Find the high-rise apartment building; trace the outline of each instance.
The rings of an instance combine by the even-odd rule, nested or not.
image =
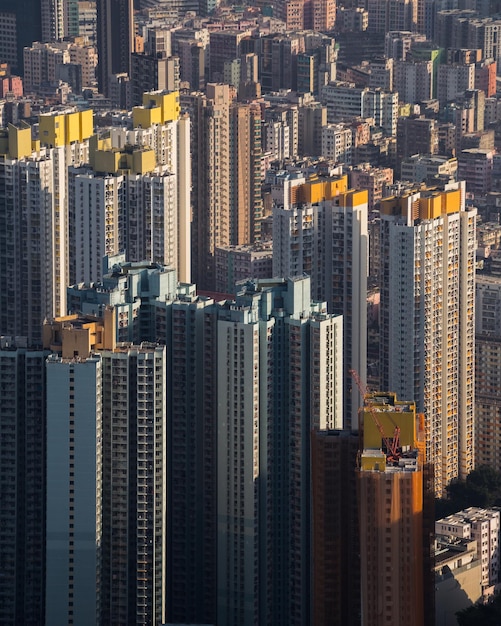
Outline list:
[[[100,356],[90,356],[84,359],[62,358],[52,353],[47,362],[47,403],[48,415],[46,437],[47,478],[46,499],[46,608],[44,624],[80,624],[97,622],[99,589],[98,582],[99,553],[97,548],[103,523],[109,524],[110,520],[103,520],[100,499],[102,485],[99,474],[102,469],[102,364]]]
[[[273,210],[273,275],[278,276],[300,276],[305,273],[311,276],[313,298],[327,302],[330,313],[343,315],[344,351],[344,411],[343,422],[328,424],[329,428],[344,428],[358,429],[359,392],[352,383],[348,370],[355,369],[365,381],[367,362],[366,299],[367,295],[368,245],[367,191],[347,190],[347,177],[338,179],[311,181],[298,187],[297,200],[291,207],[276,205]]]
[[[383,199],[381,203],[381,266],[380,347],[381,387],[393,390],[402,397],[415,397],[417,410],[425,414],[427,459],[434,465],[436,495],[442,494],[447,484],[455,477],[465,477],[474,468],[474,281],[476,209],[465,210],[465,182],[446,184],[442,190],[423,190]]]
[[[190,114],[192,122],[191,145],[197,146],[196,155],[192,162],[192,190],[193,208],[192,231],[192,280],[201,288],[212,287],[214,283],[214,272],[212,258],[216,247],[230,245],[230,201],[229,178],[230,161],[229,138],[229,86],[209,84],[206,96],[199,94],[192,94],[184,103]]]
[[[146,106],[135,108],[133,118],[135,130],[117,130],[110,138],[89,140],[93,133],[92,112],[41,115],[39,125],[40,142],[32,142],[32,129],[26,124],[3,131],[0,143],[0,151],[4,156],[0,163],[1,193],[0,218],[3,229],[0,263],[2,271],[13,277],[12,286],[1,295],[0,333],[27,337],[30,345],[40,340],[42,320],[66,313],[66,286],[75,282],[98,280],[101,276],[102,256],[124,251],[131,260],[148,260],[169,264],[176,268],[182,281],[190,281],[190,184],[189,117],[179,115],[178,93],[155,92],[146,95]],[[125,148],[130,143],[139,147]]]
[[[316,102],[299,107],[298,112],[298,154],[305,155],[317,155],[321,141],[322,128],[327,124],[327,108],[318,102]]]
[[[167,57],[164,51],[156,54],[133,53],[131,57],[132,76],[131,93],[131,105],[138,105],[142,103],[143,97],[143,93],[155,90],[166,90],[171,91],[178,90],[180,86],[180,65],[178,57]]]
[[[393,91],[394,81],[394,65],[395,63],[393,58],[389,58],[382,56],[384,57],[375,58],[370,61],[370,66],[369,87],[374,88],[379,87],[389,91]]]
[[[365,189],[368,193],[368,209],[369,215],[379,203],[383,196],[385,186],[393,184],[393,179],[394,173],[392,168],[380,168],[372,166],[368,163],[362,163],[355,167],[349,171],[349,177],[350,187],[354,189]]]
[[[224,76],[224,62],[239,58],[241,53],[241,44],[242,40],[251,35],[251,31],[235,30],[222,30],[210,32],[209,76],[212,82],[219,82],[223,80]]]
[[[310,29],[319,32],[329,32],[334,29],[336,17],[336,0],[307,0],[304,7],[305,13],[304,20],[306,29]]]
[[[230,102],[229,86],[209,83],[206,95],[192,94],[186,97],[184,103],[190,114],[192,122],[192,133],[191,140],[195,156],[192,162],[193,217],[192,226],[192,262],[193,280],[201,289],[215,290],[215,248],[236,244],[248,244],[259,240],[262,211],[262,201],[260,192],[261,178],[261,118],[259,105]]]
[[[492,185],[495,151],[492,149],[484,149],[472,148],[463,150],[458,155],[458,177],[466,181],[466,187],[467,191],[476,197],[485,195],[492,190]]]
[[[263,93],[284,89],[288,89],[292,88],[295,73],[294,69],[295,65],[295,57],[304,47],[304,42],[300,34],[294,33],[290,35],[276,34],[266,35],[259,40],[258,47],[258,52],[260,59],[260,71],[259,75]],[[300,8],[294,10],[296,17]]]
[[[397,148],[397,161],[407,158],[415,154],[438,154],[438,124],[436,120],[430,119],[421,116],[415,117],[399,118],[396,126]]]
[[[336,0],[280,0],[276,5],[276,16],[286,23],[287,30],[291,31],[312,30],[319,32],[323,32],[332,31],[334,27],[336,18]]]
[[[232,165],[230,160],[230,208],[231,212],[230,231],[231,243],[236,244],[254,243],[260,239],[260,224],[262,216],[262,206],[261,189],[262,169],[261,156],[262,152],[261,139],[261,109],[258,103],[252,104],[234,103],[230,109],[230,133],[229,137]]]
[[[1,494],[0,521],[0,552],[2,579],[0,586],[0,622],[7,625],[24,624],[43,624],[45,607],[44,587],[45,527],[45,459],[44,440],[46,413],[45,377],[44,364],[47,353],[41,350],[29,350],[18,337],[18,344],[8,337],[2,337],[0,345],[0,427],[2,434],[0,441],[0,490]]]
[[[0,58],[9,63],[12,69],[21,74],[23,70],[23,51],[25,46],[31,46],[33,42],[42,40],[42,7],[45,1],[35,0],[2,0],[0,7]]]
[[[169,308],[168,318],[164,313],[161,301],[154,309],[157,332],[161,332],[161,321],[166,327],[170,354],[167,368],[168,382],[169,447],[168,464],[169,485],[168,492],[168,534],[170,550],[167,574],[167,589],[168,617],[171,622],[194,623],[220,623],[216,616],[217,600],[217,418],[217,311],[213,300],[181,292]]]
[[[102,488],[103,507],[101,520],[100,553],[100,622],[105,625],[116,620],[136,624],[165,622],[166,523],[166,492],[167,488],[165,362],[165,347],[143,344],[139,346],[125,346],[103,356],[104,375],[102,444],[104,449]]]
[[[476,63],[475,68],[475,79],[474,88],[480,90],[484,91],[486,98],[494,96],[496,92],[496,87],[497,61],[490,59],[486,59],[483,61]]]
[[[325,158],[332,159],[333,162],[351,165],[352,161],[353,144],[351,128],[341,124],[328,124],[322,128],[322,134],[321,153]]]
[[[271,153],[271,158],[281,160],[299,154],[298,149],[299,121],[298,108],[296,105],[278,105],[267,107],[264,111],[264,121],[262,127],[263,149],[266,152]]]
[[[216,248],[216,292],[230,294],[234,294],[237,282],[251,278],[272,278],[273,274],[272,269],[272,241],[250,245],[244,245]]]
[[[96,623],[153,624],[166,622],[165,578],[166,574],[166,501],[167,485],[166,358],[165,347],[147,343],[116,345],[114,333],[115,312],[109,309],[102,322],[71,316],[58,319],[44,327],[44,344],[61,354],[51,356],[47,363],[47,551],[46,574],[46,623]]]
[[[78,35],[86,38],[91,46],[96,46],[97,41],[96,22],[96,4],[95,0],[78,0],[77,6],[78,12]]]
[[[133,109],[132,129],[114,128],[102,139],[94,140],[90,156],[90,165],[69,169],[68,198],[70,221],[70,283],[95,281],[101,278],[102,256],[124,252],[128,260],[139,262],[147,259],[152,262],[169,265],[177,269],[180,279],[184,282],[190,281],[190,188],[189,117],[179,114],[179,93],[158,91],[144,94],[144,105]]]
[[[42,41],[50,42],[60,40],[70,34],[75,34],[66,31],[66,27],[70,27],[70,15],[75,9],[75,0],[43,0],[41,4],[42,34]]]
[[[475,74],[475,67],[474,63],[457,63],[453,64],[440,64],[437,69],[438,80],[437,81],[437,92],[436,96],[442,105],[453,100],[462,94],[466,90],[474,88]]]
[[[366,376],[367,360],[367,287],[368,261],[368,228],[367,203],[368,197],[366,191],[349,190],[330,201],[319,202],[316,212],[317,253],[312,274],[312,297],[327,301],[330,312],[343,316],[343,327],[344,349],[343,355],[344,427],[358,431],[358,411],[361,399],[358,391],[349,379],[348,369],[355,369],[364,381]]]
[[[312,585],[312,622],[317,626],[327,626],[331,624],[342,624],[348,626],[359,626],[361,618],[360,573],[360,546],[356,467],[359,448],[359,434],[344,430],[314,430],[311,434],[313,548]]]
[[[166,368],[166,383],[168,426],[167,443],[170,451],[167,456],[168,540],[169,550],[166,568],[165,587],[168,619],[173,622],[216,623],[216,446],[217,424],[216,360],[217,312],[213,299],[196,296],[194,285],[178,285],[175,270],[150,263],[126,263],[118,257],[108,259],[109,270],[100,283],[76,285],[68,290],[68,302],[73,311],[100,317],[114,310],[113,335],[116,342],[161,341],[169,346]]]
[[[475,339],[475,420],[476,462],[478,466],[487,465],[499,471],[501,467],[501,431],[498,417],[501,409],[501,321],[500,317],[501,305],[501,281],[498,276],[477,275],[476,282]]]
[[[133,0],[97,0],[97,42],[99,63],[98,64],[98,84],[100,92],[109,97],[111,93],[111,85],[112,77],[121,74],[127,74],[130,79],[131,67],[131,55],[134,49]],[[125,93],[123,99],[119,104],[125,108],[129,108],[129,94]]]
[[[25,48],[23,53],[24,57],[24,86],[26,93],[34,93],[45,83],[51,82],[53,83],[60,78],[60,65],[70,63],[69,44],[47,43],[34,42]]]
[[[368,12],[368,32],[387,33],[390,31],[408,31],[417,32],[418,10],[418,0],[392,0],[388,2],[384,0],[365,0],[365,7]]]
[[[176,299],[178,292],[189,299],[195,294],[195,285],[177,286],[177,274],[174,269],[147,262],[139,263],[125,262],[123,254],[105,259],[105,274],[102,280],[91,283],[80,283],[68,288],[68,308],[72,314],[80,313],[101,318],[110,306],[115,310],[114,334],[117,343],[139,343],[143,341],[166,343],[168,335],[166,313],[172,301]]]
[[[433,88],[433,66],[432,61],[396,61],[394,68],[394,88],[399,94],[401,101],[413,104],[422,101],[428,100],[434,97]]]
[[[385,46],[384,53],[386,57],[396,60],[405,60],[411,48],[415,43],[422,42],[426,42],[426,35],[406,30],[401,31],[397,30],[393,30],[385,34]]]
[[[294,279],[263,281],[246,287],[237,297],[235,302],[223,304],[218,311],[217,362],[218,425],[217,444],[217,566],[218,606],[217,623],[221,625],[266,623],[281,624],[310,624],[310,461],[310,430],[335,423],[342,409],[342,317],[327,314],[325,303],[311,302],[308,277]]]
[[[110,303],[115,318],[113,336],[119,342],[125,336],[155,337],[168,344],[166,395],[168,422],[167,440],[168,560],[166,585],[167,617],[172,621],[230,624],[239,623],[309,624],[310,539],[309,438],[310,428],[326,428],[342,420],[342,316],[328,315],[325,303],[311,302],[309,278],[265,280],[247,284],[235,300],[215,304],[211,298],[197,297],[192,286],[177,286],[174,273],[158,267],[137,267],[133,264],[115,264],[102,285],[73,287],[68,298],[75,308],[97,315]]]
[[[373,118],[376,126],[380,126],[387,135],[394,135],[396,131],[399,97],[397,92],[387,92],[380,89],[373,89],[357,87],[353,83],[338,81],[333,81],[322,88],[321,92],[323,101],[327,108],[327,119],[329,123],[333,123],[356,117]]]
[[[0,334],[27,337],[29,346],[40,341],[43,319],[66,313],[66,287],[69,282],[67,186],[68,166],[85,163],[89,157],[89,138],[92,134],[92,110],[79,113],[41,115],[39,124],[40,144],[32,144],[32,128],[25,123],[18,127],[10,126],[0,139],[0,152],[4,155],[0,160],[0,220],[2,231],[0,250],[0,270],[3,275],[12,277],[9,288],[1,292]]]
[[[359,488],[362,626],[398,625],[404,623],[420,626],[431,623],[434,591],[431,567],[432,508],[433,502],[428,493],[428,470],[426,466],[424,421],[420,415],[418,424],[415,403],[397,400],[396,394],[380,392],[366,396],[363,411],[363,447],[358,474]]]
[[[401,179],[405,181],[418,182],[430,182],[430,185],[439,178],[446,179],[455,180],[457,176],[458,162],[457,158],[437,155],[431,155],[415,154],[401,162]]]

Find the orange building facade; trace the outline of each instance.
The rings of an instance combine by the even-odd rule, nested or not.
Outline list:
[[[362,619],[362,626],[424,626],[431,611],[430,601],[433,591],[428,589],[430,566],[429,560],[431,537],[428,531],[430,519],[427,493],[428,473],[425,463],[424,430],[424,417],[416,415],[415,403],[398,401],[394,393],[377,393],[366,396],[363,410],[363,447],[358,475],[359,489]]]

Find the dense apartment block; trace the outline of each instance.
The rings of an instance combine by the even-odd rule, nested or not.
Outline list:
[[[146,259],[176,268],[182,281],[190,281],[190,186],[189,119],[179,113],[179,92],[154,91],[143,95],[143,106],[133,107],[132,129],[112,128],[94,140],[88,165],[70,169],[68,186],[70,223],[70,283],[100,280],[103,256],[125,252],[128,260],[140,262]]]
[[[383,197],[385,186],[393,183],[393,168],[380,168],[372,166],[368,163],[364,163],[358,165],[349,171],[349,175],[350,187],[354,189],[363,189],[368,191],[368,212],[369,214],[379,203]]]
[[[26,46],[31,46],[33,42],[42,40],[42,7],[43,3],[36,0],[6,0],[1,4],[0,15],[1,32],[0,41],[0,56],[2,60],[8,62],[12,69],[21,74],[23,70],[23,51]]]
[[[334,81],[323,87],[321,91],[322,102],[327,106],[327,118],[329,123],[348,121],[355,117],[374,118],[374,124],[381,127],[386,134],[395,135],[397,125],[399,95],[395,92],[387,92],[379,88],[373,89],[357,87],[352,83]]]
[[[415,398],[417,410],[424,413],[426,426],[426,452],[428,461],[434,465],[436,494],[442,494],[449,481],[458,476],[464,478],[474,467],[474,278],[476,209],[465,209],[465,184],[460,182],[447,184],[441,189],[404,192],[400,195],[384,199],[381,204],[381,245],[380,362],[382,388],[394,390],[402,396]]]
[[[312,582],[313,620],[316,626],[327,626],[333,623],[341,623],[347,626],[359,626],[361,618],[360,591],[360,546],[356,467],[359,448],[359,435],[346,430],[316,430],[311,433],[313,548]]]
[[[194,282],[202,289],[215,290],[215,249],[223,246],[254,243],[259,240],[262,214],[261,183],[261,113],[258,104],[230,102],[229,86],[210,83],[206,95],[195,93],[186,96],[183,103],[191,115],[191,146],[197,146],[192,164],[192,187],[193,209],[192,232],[192,266]]]
[[[46,623],[89,623],[107,624],[117,620],[127,625],[166,622],[165,576],[166,566],[166,492],[167,488],[166,419],[166,348],[153,344],[115,344],[112,312],[103,321],[75,316],[57,319],[44,327],[44,344],[55,353],[47,361],[47,549],[46,572]]]
[[[104,334],[85,329],[87,336],[120,342],[155,337],[169,346],[166,368],[168,471],[167,497],[169,514],[167,533],[170,549],[165,581],[168,619],[212,623],[249,623],[258,618],[264,622],[308,624],[310,607],[308,602],[310,538],[309,511],[309,429],[330,428],[342,420],[343,402],[342,365],[342,316],[328,315],[325,303],[311,302],[309,278],[262,280],[243,285],[236,299],[216,304],[211,298],[196,296],[193,286],[178,285],[173,271],[158,267],[109,261],[112,270],[101,285],[78,285],[68,291],[73,308],[104,318]],[[249,476],[267,477],[260,487]],[[290,497],[298,504],[289,509]],[[65,324],[76,324],[69,318]]]
[[[131,55],[134,50],[134,34],[133,5],[132,0],[97,0],[96,4],[97,10],[97,45],[99,61],[98,72],[98,83],[99,91],[107,97],[112,96],[113,88],[113,83],[120,76],[130,78],[131,68]],[[127,109],[130,105],[130,93],[127,86],[116,100],[116,104]]]
[[[475,81],[474,88],[484,91],[486,98],[494,96],[496,92],[496,84],[497,62],[492,59],[486,59],[486,60],[479,62],[475,65]]]
[[[430,155],[438,153],[438,125],[436,121],[432,119],[428,119],[423,116],[418,117],[399,117],[396,127],[397,149],[397,162],[416,154],[425,154]]]
[[[46,403],[44,362],[48,352],[41,350],[29,350],[21,338],[2,337],[0,343],[0,427],[2,434],[0,441],[0,488],[2,503],[0,510],[0,553],[2,577],[0,588],[0,621],[4,624],[43,624],[45,611],[44,581],[45,577],[45,494],[46,480],[44,438],[46,422]]]
[[[365,7],[368,13],[368,31],[375,33],[387,33],[390,31],[403,31],[422,32],[418,27],[418,4],[416,0],[399,0],[389,3],[382,0],[366,0]]]
[[[92,134],[92,111],[78,113],[41,115],[39,123],[40,141],[32,143],[32,128],[23,122],[19,127],[11,126],[0,137],[0,152],[4,155],[0,162],[0,223],[2,232],[0,250],[0,270],[4,276],[11,276],[10,288],[3,290],[1,296],[0,333],[15,336],[26,336],[30,346],[40,341],[43,319],[66,313],[66,287],[69,283],[67,185],[69,166],[82,164],[89,159],[89,138]]]
[[[402,102],[411,103],[415,103],[428,100],[434,97],[433,82],[433,66],[432,61],[396,61],[394,75],[394,89],[399,93],[399,97]]]
[[[223,80],[224,76],[224,63],[229,60],[239,58],[241,53],[241,43],[243,39],[251,35],[251,31],[223,30],[219,31],[214,31],[210,33],[209,75],[211,82],[219,82]]]
[[[350,166],[352,162],[352,129],[341,124],[327,124],[322,129],[322,133],[321,154],[326,158],[331,159],[335,163],[342,163]]]
[[[396,60],[405,60],[414,44],[424,42],[426,42],[426,35],[408,30],[391,30],[385,34],[384,53],[386,57]]]
[[[453,100],[469,89],[473,89],[475,85],[475,66],[473,63],[463,64],[442,64],[438,66],[437,97],[442,105]]]
[[[35,93],[47,83],[55,83],[64,77],[64,65],[73,65],[80,67],[80,88],[73,91],[81,92],[82,88],[90,87],[94,84],[97,61],[97,54],[94,47],[78,39],[71,42],[57,42],[47,43],[33,42],[33,45],[24,49],[24,78],[26,93]]]
[[[379,626],[406,623],[418,626],[433,623],[433,582],[431,569],[432,501],[428,493],[428,470],[425,457],[425,431],[424,420],[416,414],[416,405],[412,402],[399,401],[395,394],[378,392],[366,396],[363,409],[363,447],[358,474],[360,501],[359,517],[360,531],[362,622],[363,626]]]
[[[418,182],[426,182],[432,185],[435,179],[443,178],[455,179],[457,175],[458,161],[456,158],[437,155],[415,154],[401,162],[401,179],[405,181]]]
[[[466,181],[466,185],[467,191],[476,197],[485,195],[492,190],[492,178],[494,150],[487,150],[475,148],[462,150],[458,155],[458,174],[459,178]]]
[[[30,345],[40,340],[42,321],[66,313],[66,288],[70,283],[100,280],[102,256],[124,252],[130,260],[147,260],[171,265],[177,269],[181,280],[190,282],[190,182],[189,119],[179,114],[178,93],[153,92],[146,95],[146,105],[134,109],[132,130],[116,129],[99,137],[93,136],[93,112],[42,114],[39,123],[39,141],[32,142],[32,128],[26,124],[8,127],[0,139],[0,151],[5,155],[0,164],[1,178],[3,241],[0,254],[2,271],[15,277],[9,290],[4,292],[0,328],[1,333],[16,336],[27,336]]]
[[[501,332],[500,308],[501,298],[501,281],[497,276],[477,275],[476,284],[475,343],[475,413],[476,419],[475,446],[476,462],[478,466],[487,465],[499,471],[501,467],[500,444],[501,433],[498,417],[501,406]]]
[[[498,581],[500,557],[500,510],[484,509],[476,507],[470,507],[459,512],[438,520],[435,524],[435,534],[442,536],[457,537],[463,539],[474,539],[477,544],[477,552],[481,565],[481,584],[483,594],[489,595]]]
[[[344,350],[344,422],[329,426],[333,428],[344,428],[358,429],[358,411],[360,399],[357,389],[352,384],[348,369],[356,369],[365,380],[366,366],[366,299],[368,260],[367,192],[347,189],[347,177],[311,181],[298,185],[296,200],[291,206],[276,204],[273,210],[273,275],[278,276],[300,276],[305,273],[311,276],[313,298],[327,301],[330,313],[343,315]]]
[[[281,624],[309,624],[311,607],[309,598],[311,545],[310,540],[310,452],[309,435],[311,428],[325,428],[337,421],[342,411],[342,317],[328,315],[325,303],[311,302],[309,277],[264,281],[249,285],[237,295],[236,301],[223,304],[218,312],[217,363],[218,424],[217,445],[218,496],[217,501],[218,600],[217,623],[222,625],[266,623]]]
[[[180,89],[180,62],[178,57],[166,56],[165,51],[152,54],[147,54],[133,53],[131,56],[131,70],[132,74],[131,89],[131,103],[133,106],[142,104],[143,93],[153,91],[175,91]]]
[[[272,269],[272,246],[271,242],[259,243],[261,244],[232,246],[216,248],[215,256],[216,268],[216,292],[222,293],[235,294],[236,284],[240,281],[251,278],[261,279],[266,278],[272,278],[273,274]]]
[[[167,343],[168,334],[167,325],[167,309],[180,292],[189,296],[195,292],[194,286],[189,285],[182,289],[178,285],[177,273],[174,269],[150,262],[134,263],[126,262],[123,254],[105,259],[105,271],[102,280],[89,283],[79,283],[68,288],[68,308],[71,314],[79,313],[100,318],[107,316],[108,309],[114,309],[114,335],[117,342],[139,343],[145,341]]]
[[[298,154],[305,155],[317,155],[321,143],[322,129],[327,123],[327,108],[318,102],[314,102],[299,107],[298,114]]]

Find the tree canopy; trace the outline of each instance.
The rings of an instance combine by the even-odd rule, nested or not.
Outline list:
[[[469,607],[461,611],[456,614],[458,626],[499,626],[501,623],[501,595],[497,595],[490,603],[483,605],[482,604]]]
[[[437,499],[435,509],[436,519],[440,519],[446,516],[472,506],[475,507],[488,508],[494,506],[501,506],[501,473],[488,466],[482,466],[477,469],[472,471],[465,480],[457,479],[453,480],[447,487],[447,498],[441,499]]]

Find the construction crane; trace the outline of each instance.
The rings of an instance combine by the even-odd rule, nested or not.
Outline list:
[[[369,411],[374,422],[381,436],[387,451],[387,457],[389,461],[396,461],[401,455],[399,450],[400,442],[400,428],[396,423],[392,441],[385,434],[382,424],[380,422],[373,404],[371,402],[367,402],[366,407]],[[351,368],[349,372],[356,384],[363,399],[365,399],[369,392],[368,388],[363,384],[357,371]]]

